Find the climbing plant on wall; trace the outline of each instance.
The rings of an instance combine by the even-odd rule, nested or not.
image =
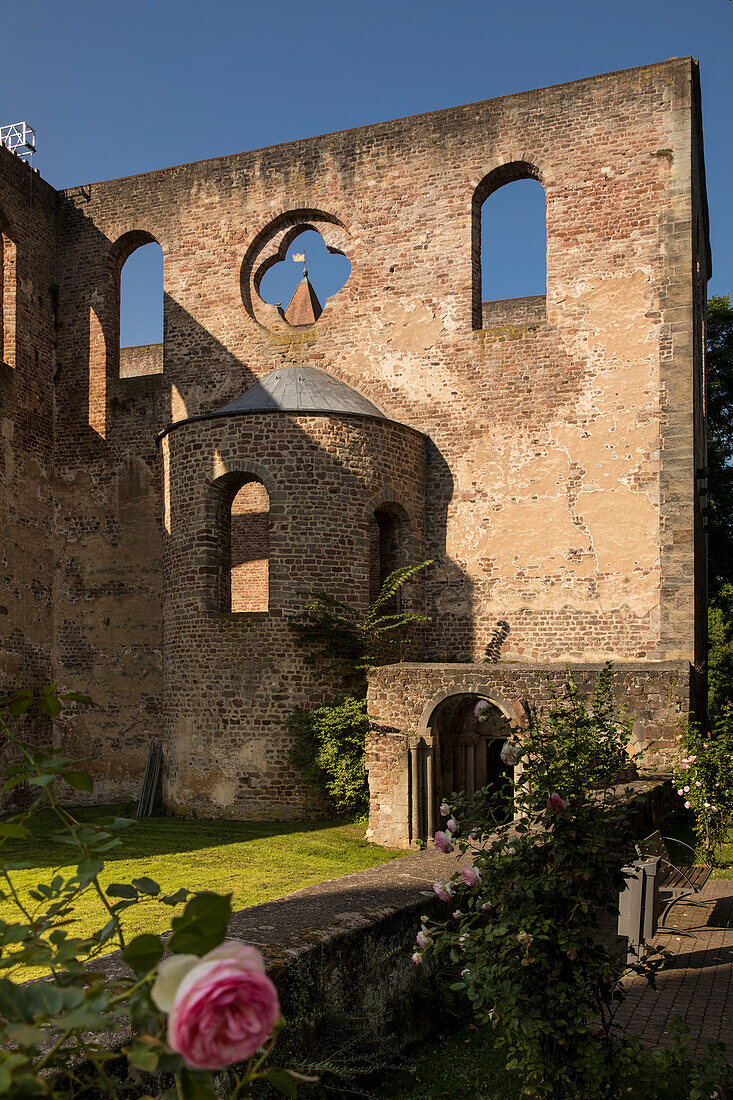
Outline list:
[[[304,608],[290,619],[289,626],[307,652],[307,660],[318,665],[324,674],[335,676],[341,691],[332,703],[311,710],[297,709],[288,717],[288,728],[295,737],[290,759],[306,780],[321,793],[330,809],[337,813],[360,812],[367,808],[368,790],[364,761],[365,739],[370,724],[366,709],[367,669],[372,666],[404,660],[415,638],[417,629],[428,617],[409,610],[395,609],[396,599],[405,583],[433,562],[427,561],[395,570],[387,576],[376,599],[363,611],[323,593],[306,593]]]

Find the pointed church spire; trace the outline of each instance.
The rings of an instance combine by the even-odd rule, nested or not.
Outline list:
[[[304,267],[303,275],[284,313],[285,320],[293,327],[315,324],[322,312],[322,307],[316,294],[308,279],[307,271]]]

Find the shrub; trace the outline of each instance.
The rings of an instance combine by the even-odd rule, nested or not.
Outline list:
[[[12,733],[14,721],[31,709],[56,719],[65,703],[88,704],[86,696],[58,695],[54,685],[38,693],[17,691],[0,698],[0,741],[12,745],[17,762],[7,768],[3,791],[25,783],[35,798],[28,809],[0,821],[0,873],[3,900],[16,906],[17,920],[0,922],[0,1094],[18,1100],[34,1097],[116,1097],[154,1093],[162,1100],[215,1100],[215,1073],[226,1069],[232,1096],[249,1094],[249,1085],[259,1077],[287,1096],[296,1096],[298,1074],[266,1064],[281,1025],[277,993],[267,974],[259,951],[240,942],[224,943],[231,910],[231,897],[182,888],[164,897],[157,882],[146,876],[101,887],[100,880],[106,854],[120,845],[122,832],[134,822],[116,818],[98,824],[80,821],[56,799],[58,784],[91,793],[91,777],[64,755],[28,744]],[[67,844],[78,862],[73,873],[52,873],[25,897],[15,888],[14,870],[29,866],[4,858],[8,839],[31,837],[38,810],[51,810],[59,825],[53,840]],[[166,960],[162,936],[146,933],[127,940],[120,916],[133,905],[162,906],[171,917]],[[87,890],[96,892],[106,911],[106,924],[89,936],[74,935],[74,905]],[[133,976],[89,964],[117,947]],[[44,967],[51,976],[35,982],[24,981],[26,967]],[[131,1033],[122,1053],[114,1045],[119,1031]]]
[[[368,805],[368,791],[364,757],[365,738],[370,724],[365,701],[349,696],[340,703],[317,708],[311,711],[297,709],[288,717],[287,728],[295,738],[290,757],[291,761],[311,785],[322,792],[332,810],[339,814],[365,811]]]
[[[546,716],[534,713],[528,730],[517,734],[502,750],[506,761],[519,765],[513,787],[516,821],[497,825],[502,801],[489,793],[467,805],[456,796],[440,809],[450,814],[446,829],[435,835],[438,847],[473,850],[473,864],[447,883],[436,883],[435,890],[453,914],[440,921],[425,921],[418,938],[417,963],[427,949],[452,964],[452,989],[466,996],[479,1022],[489,1025],[523,1097],[548,1097],[560,1094],[585,1100],[616,1095],[626,1055],[611,1035],[616,1004],[624,995],[619,983],[625,964],[600,938],[598,916],[604,909],[617,915],[619,891],[626,885],[622,866],[635,856],[624,800],[613,792],[620,764],[626,760],[629,721],[614,708],[610,690],[610,669],[599,675],[592,707],[588,710],[570,679],[562,695],[556,695]],[[630,967],[652,983],[663,958],[651,952]]]
[[[695,828],[698,840],[710,862],[714,863],[718,851],[733,823],[733,704],[727,703],[721,707],[717,720],[708,736],[694,726],[689,726],[680,737],[680,749],[684,753],[674,770],[678,793],[684,800],[686,808],[693,811],[695,818]]]

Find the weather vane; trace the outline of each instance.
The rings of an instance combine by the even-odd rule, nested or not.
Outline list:
[[[292,260],[297,263],[303,263],[303,278],[307,277],[306,255],[305,252],[300,253],[292,253]]]

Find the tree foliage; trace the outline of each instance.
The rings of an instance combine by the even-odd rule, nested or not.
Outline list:
[[[733,583],[733,309],[730,303],[730,296],[712,296],[708,301],[707,324],[707,391],[709,502],[709,586],[711,603],[717,606],[724,586]]]

